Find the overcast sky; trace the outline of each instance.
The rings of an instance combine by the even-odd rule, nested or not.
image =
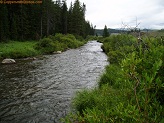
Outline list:
[[[106,24],[108,28],[121,28],[122,26],[122,22],[125,24],[129,25],[130,27],[134,27],[136,24],[136,19],[138,24],[139,23],[140,23],[139,27],[141,28],[156,29],[160,29],[164,28],[164,0],[78,0],[82,3],[85,3],[87,11],[86,12],[86,19],[90,21],[93,25],[96,25],[96,28],[99,29],[104,28],[104,27]],[[74,3],[75,0],[71,0],[67,0],[67,4],[68,8],[69,8],[71,1]]]

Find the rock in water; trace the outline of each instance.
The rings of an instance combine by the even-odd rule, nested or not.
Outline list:
[[[61,54],[63,52],[61,51],[58,51],[54,52],[54,54]]]
[[[2,64],[12,64],[17,62],[13,59],[4,59],[2,62]]]
[[[61,54],[63,52],[61,51],[57,51],[58,54]]]

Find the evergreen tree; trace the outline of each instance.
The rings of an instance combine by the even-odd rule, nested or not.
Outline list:
[[[9,28],[8,24],[9,26],[8,19],[8,11],[6,5],[1,4],[0,7],[0,41],[4,41],[4,40],[8,39],[9,33]]]
[[[67,17],[68,19],[67,15],[68,16],[67,12],[68,14],[67,9],[67,5],[65,1],[64,4],[62,6],[61,16],[62,28],[62,32],[63,34],[67,34]]]
[[[52,24],[53,20],[53,4],[52,0],[47,0],[45,1],[46,7],[46,34],[47,36],[50,35],[51,28],[52,30],[53,28]]]
[[[72,13],[72,22],[73,20],[72,30],[73,32],[72,33],[77,35],[81,35],[84,36],[82,34],[84,30],[83,29],[84,24],[85,20],[83,19],[85,19],[84,14],[84,10],[79,1],[80,0],[76,0],[73,6]]]
[[[61,18],[61,13],[62,9],[61,6],[62,8],[62,3],[60,1],[60,0],[54,4],[54,9],[53,20],[54,18],[53,26],[54,32],[52,33],[62,33],[62,26],[61,28],[62,23]]]
[[[73,19],[72,14],[73,6],[71,1],[70,7],[68,11],[68,24],[67,22],[68,26],[67,24],[68,29],[68,33],[70,33],[70,35],[73,31],[73,27],[72,29],[73,25]]]
[[[109,34],[106,24],[103,31],[103,37],[108,37],[109,35]]]
[[[86,27],[85,32],[86,36],[89,35],[94,35],[95,31],[95,27],[93,27],[92,23],[91,25],[89,21],[86,21],[85,24],[85,29]]]
[[[38,39],[45,36],[52,35],[56,33],[61,33],[65,34],[69,33],[82,36],[85,37],[88,35],[94,35],[94,29],[92,25],[90,22],[85,20],[86,5],[85,4],[81,4],[79,0],[75,0],[74,4],[71,3],[69,10],[67,10],[67,7],[66,0],[56,0],[55,2],[52,0],[43,0],[43,4],[1,4],[0,7],[0,41],[9,39],[12,40],[21,40]]]
[[[11,26],[10,30],[11,28],[10,32],[11,30],[10,36],[11,34],[11,39],[16,40],[18,39],[18,29],[17,22],[18,16],[15,14],[13,14],[12,18],[13,18],[11,22]]]

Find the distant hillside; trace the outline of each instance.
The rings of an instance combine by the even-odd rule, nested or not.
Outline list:
[[[114,33],[112,34],[116,33],[127,32],[127,30],[118,29],[114,29],[108,28],[108,32],[111,34]],[[97,36],[102,36],[103,34],[103,29],[95,29],[95,34],[99,35]],[[158,31],[158,30],[150,29],[141,29],[141,32],[151,32]],[[160,31],[162,32],[164,30],[159,30]]]
[[[125,30],[117,29],[112,29],[108,28],[108,32],[111,34],[112,33],[116,33],[127,32]],[[96,29],[95,31],[95,35],[96,34],[100,36],[103,35],[103,29]]]
[[[151,29],[143,29],[140,31],[145,32],[150,32],[157,31],[159,30]]]

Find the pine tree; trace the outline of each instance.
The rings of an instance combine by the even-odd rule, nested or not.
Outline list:
[[[11,24],[11,39],[13,40],[17,40],[18,38],[18,31],[17,20],[18,16],[15,14],[13,14],[13,18]]]
[[[68,29],[68,33],[72,34],[71,33],[73,32],[72,28],[73,30],[73,19],[72,14],[73,6],[71,1],[70,7],[68,11],[68,21],[67,25]]]
[[[65,1],[63,5],[62,5],[61,18],[62,26],[61,24],[62,28],[62,32],[63,34],[67,34],[67,16],[68,16],[67,12],[68,14],[67,9],[67,5]]]
[[[79,0],[75,0],[74,4],[73,5],[72,2],[68,11],[67,8],[66,0],[56,0],[55,2],[52,0],[43,0],[42,4],[29,5],[21,4],[11,4],[13,5],[7,4],[9,5],[1,4],[0,7],[0,41],[9,39],[12,40],[21,40],[38,39],[45,36],[52,35],[56,33],[61,33],[65,34],[69,33],[82,36],[85,37],[90,34],[91,35],[95,34],[94,33],[94,29],[92,25],[87,21],[85,19],[86,6],[85,3],[81,4]]]
[[[54,19],[53,22],[54,20],[53,25],[54,33],[62,33],[62,24],[61,17],[62,19],[61,15],[62,11],[61,13],[62,9],[62,3],[59,1],[55,3],[54,6],[53,19]]]
[[[8,19],[8,11],[6,5],[1,4],[0,7],[0,41],[3,41],[9,38],[9,27],[8,24],[9,26]]]
[[[34,4],[32,5],[31,6],[31,11],[29,11],[33,14],[29,15],[30,16],[29,21],[30,19],[29,25],[30,23],[30,30],[32,30],[30,36],[31,34],[32,39],[36,39],[35,40],[40,38],[39,34],[40,36],[40,23],[39,23],[41,18],[41,14],[40,13],[41,9],[41,5],[35,4],[37,5]]]
[[[73,6],[72,13],[72,22],[73,20],[72,30],[73,32],[71,33],[78,35],[84,35],[82,33],[84,32],[83,28],[85,20],[84,9],[81,5],[79,1],[80,0],[76,0]]]
[[[19,38],[21,35],[20,30],[21,32],[21,19],[20,14],[21,8],[20,10],[20,5],[16,4],[10,4],[12,5],[7,5],[8,11],[8,15],[9,25],[10,39],[13,40],[19,40]]]
[[[106,24],[103,31],[103,37],[108,37],[109,35],[109,34]]]
[[[58,22],[57,19],[59,17],[56,17],[56,13],[59,13],[60,14],[59,10],[58,12],[58,6],[60,5],[56,4],[53,4],[55,3],[51,0],[43,0],[43,3],[41,7],[42,8],[41,11],[41,15],[40,19],[41,23],[40,22],[41,28],[41,35],[44,36],[46,35],[47,36],[52,34],[56,32],[54,31],[56,28],[56,23]]]

